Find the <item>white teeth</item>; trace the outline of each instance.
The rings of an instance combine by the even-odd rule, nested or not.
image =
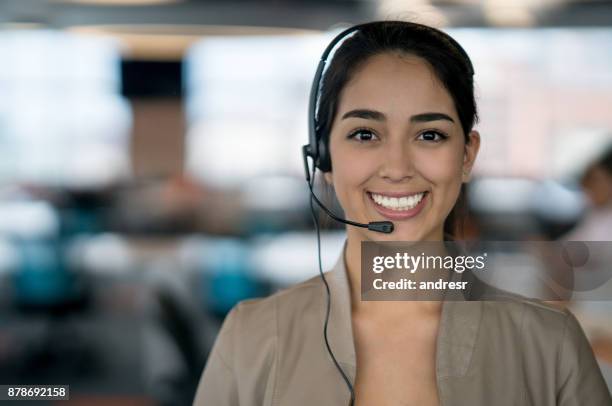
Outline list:
[[[424,195],[424,192],[413,195],[400,197],[390,197],[371,193],[373,200],[378,204],[386,208],[399,211],[402,210],[408,210],[413,208],[420,203]]]

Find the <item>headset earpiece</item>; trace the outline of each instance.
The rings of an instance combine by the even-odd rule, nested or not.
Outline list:
[[[324,140],[323,135],[317,130],[317,143],[318,149],[317,168],[323,172],[327,172],[331,171],[331,157],[328,150],[328,146]]]

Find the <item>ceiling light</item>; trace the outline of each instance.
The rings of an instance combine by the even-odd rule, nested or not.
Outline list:
[[[526,0],[511,1],[503,0],[486,0],[483,4],[483,12],[486,19],[492,26],[513,27],[522,27],[534,25],[535,21],[531,6],[530,1]]]
[[[441,10],[434,6],[427,0],[379,0],[377,10],[378,17],[387,20],[403,20],[420,23],[436,27],[440,27],[447,26],[449,22],[447,18]]]
[[[55,0],[55,2],[66,3],[82,4],[89,5],[98,5],[121,6],[128,6],[149,5],[162,4],[177,3],[183,0]]]

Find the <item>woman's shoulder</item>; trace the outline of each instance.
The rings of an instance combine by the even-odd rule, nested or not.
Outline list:
[[[307,312],[321,295],[321,287],[316,278],[311,279],[284,289],[264,298],[254,298],[241,301],[235,305],[227,315],[217,337],[213,351],[230,369],[239,370],[247,365],[251,369],[269,370],[273,359],[278,346],[279,338],[287,328],[286,323],[293,323],[298,324],[308,317]]]
[[[573,331],[580,329],[578,323],[573,315],[563,302],[544,301],[527,297],[500,289],[496,289],[493,295],[487,296],[483,302],[484,306],[485,314],[484,320],[503,322],[505,321],[516,325],[520,329],[521,333],[532,332],[545,335],[558,336],[565,334],[568,327]]]
[[[507,335],[525,350],[533,350],[533,356],[542,359],[548,359],[555,368],[562,368],[564,364],[567,372],[577,364],[594,364],[594,359],[590,345],[582,328],[576,318],[563,302],[546,302],[499,290],[496,300],[483,302],[483,325],[490,335],[494,335],[503,340],[502,335]]]
[[[528,297],[493,286],[478,280],[473,280],[476,294],[469,300],[474,300],[482,303],[484,311],[484,320],[487,320],[487,314],[491,320],[512,322],[523,326],[527,323],[536,323],[546,331],[557,332],[554,326],[563,329],[565,324],[572,321],[573,316],[563,303],[564,302],[544,301]]]
[[[319,307],[322,296],[322,284],[319,275],[302,282],[283,289],[267,297],[247,299],[239,302],[229,313],[224,324],[228,324],[230,328],[237,329],[248,333],[251,337],[255,334],[271,335],[278,331],[279,322],[285,319],[290,319],[297,315],[303,315],[308,311]]]
[[[244,300],[235,305],[226,317],[216,339],[199,386],[195,404],[234,404],[228,399],[234,399],[238,390],[248,399],[252,399],[252,404],[268,404],[278,368],[279,350],[285,336],[290,335],[288,331],[295,331],[296,327],[304,329],[310,326],[305,320],[313,318],[312,305],[322,298],[321,285],[315,277],[282,290],[268,297]],[[300,335],[293,334],[293,341]]]
[[[290,308],[310,304],[314,300],[320,300],[320,295],[322,287],[320,276],[316,276],[304,281],[282,289],[266,297],[247,299],[239,302],[236,306],[243,314],[255,316],[261,312],[269,312],[280,306],[284,308],[289,305]]]
[[[581,326],[573,313],[560,302],[545,302],[506,292],[504,300],[485,302],[483,320],[486,327],[490,327],[487,334],[490,342],[503,342],[506,349],[516,348],[516,351],[508,351],[508,356],[522,360],[525,373],[530,374],[529,382],[538,382],[537,375],[554,377],[558,394],[559,404],[585,404],[577,399],[591,399],[593,404],[602,405],[611,403],[610,395],[595,358],[590,344]]]

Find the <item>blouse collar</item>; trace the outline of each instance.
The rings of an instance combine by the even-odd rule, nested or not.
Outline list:
[[[443,301],[442,312],[437,339],[436,354],[436,363],[437,379],[449,377],[459,377],[466,374],[472,357],[483,312],[482,301]],[[326,273],[326,279],[329,285],[331,294],[331,303],[330,318],[328,326],[328,339],[334,355],[353,382],[355,377],[356,357],[352,328],[350,287],[344,259],[345,248],[342,252],[332,270]]]

